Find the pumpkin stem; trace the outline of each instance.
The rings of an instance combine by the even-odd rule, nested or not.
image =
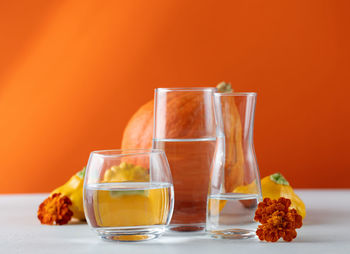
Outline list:
[[[230,83],[225,83],[227,82],[224,81],[220,82],[217,86],[217,91],[220,93],[232,93],[233,91],[232,87]]]
[[[277,173],[270,175],[270,179],[274,182],[278,184],[285,185],[289,185],[289,182],[285,179],[281,173]]]

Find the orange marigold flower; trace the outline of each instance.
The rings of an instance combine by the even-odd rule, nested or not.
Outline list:
[[[266,198],[258,204],[254,219],[262,224],[258,226],[256,233],[260,240],[265,240],[269,242],[274,242],[278,241],[282,237],[286,241],[291,241],[297,236],[296,229],[302,227],[302,218],[295,209],[290,209],[291,201],[288,199],[282,197],[277,200],[273,200]]]
[[[42,202],[39,207],[37,214],[38,219],[40,220],[41,224],[47,224],[51,225],[56,224],[60,225],[67,224],[70,220],[73,214],[73,213],[69,208],[69,206],[73,204],[72,203],[70,199],[66,196],[61,196],[61,193],[55,193],[49,197]]]

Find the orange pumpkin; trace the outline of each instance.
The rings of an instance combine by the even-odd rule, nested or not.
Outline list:
[[[166,138],[200,138],[210,133],[215,136],[215,131],[214,126],[206,126],[207,130],[202,130],[202,126],[205,126],[207,119],[200,117],[205,113],[206,109],[202,97],[197,95],[202,91],[196,93],[195,91],[191,93],[175,92],[167,94],[167,102],[164,108],[159,108],[159,115],[166,115],[168,119],[165,125],[159,124],[159,128],[158,131],[162,133],[166,131]],[[153,108],[154,100],[151,100],[142,106],[132,117],[124,130],[122,142],[122,149],[127,149],[142,148],[146,149],[152,147],[153,127]]]
[[[225,118],[225,128],[231,127],[230,131],[226,131],[226,139],[227,143],[226,148],[225,185],[226,192],[232,192],[235,188],[243,183],[243,169],[244,159],[242,143],[242,128],[238,111],[233,104],[234,112],[232,118],[228,117]],[[171,138],[182,137],[184,138],[193,136],[193,131],[200,122],[202,118],[196,116],[204,113],[198,109],[200,101],[196,100],[197,96],[191,96],[191,94],[181,95],[176,95],[169,99],[167,113],[171,108],[171,113],[177,116],[177,119],[184,119],[184,121],[168,121],[167,124],[172,125],[165,127],[170,131],[167,138]],[[142,106],[130,119],[124,131],[122,141],[122,149],[149,149],[152,147],[153,127],[153,114],[154,100],[151,100]],[[222,82],[217,87],[219,92],[233,92],[230,84]],[[177,115],[183,114],[182,118]],[[172,117],[168,115],[166,117]]]
[[[123,135],[121,149],[148,149],[152,148],[153,126],[153,114],[154,100],[151,100],[139,108],[137,112],[132,116],[127,125],[124,131]]]
[[[239,113],[234,98],[224,97],[222,99],[223,106],[227,110],[222,110],[223,118],[223,123],[225,131],[225,155],[225,192],[232,192],[238,186],[242,185],[244,181],[244,162],[243,141],[243,134],[242,125]]]

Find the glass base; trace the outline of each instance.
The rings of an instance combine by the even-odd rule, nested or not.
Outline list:
[[[165,231],[165,227],[163,226],[161,227],[141,227],[119,228],[102,228],[94,229],[97,233],[102,239],[111,241],[130,242],[144,241],[154,239],[159,237]]]
[[[203,231],[205,228],[205,224],[199,223],[195,224],[171,224],[169,227],[169,228],[171,231],[180,232],[194,232]]]
[[[254,230],[236,229],[226,229],[224,230],[220,230],[208,231],[208,232],[211,236],[211,237],[219,239],[245,239],[252,238],[256,237],[256,233]]]

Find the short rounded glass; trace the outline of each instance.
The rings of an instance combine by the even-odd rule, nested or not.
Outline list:
[[[172,216],[174,200],[172,178],[167,159],[163,151],[155,149],[138,149],[134,150],[111,150],[95,151],[91,153],[87,167],[84,184],[84,209],[86,217],[88,223],[98,235],[107,240],[126,241],[139,241],[153,239],[159,237],[165,230]]]

